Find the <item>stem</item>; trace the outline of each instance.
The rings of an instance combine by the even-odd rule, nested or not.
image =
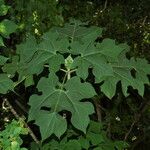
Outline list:
[[[107,5],[108,1],[106,0],[104,4],[104,8],[99,12],[103,12],[107,7]]]
[[[9,102],[6,97],[5,99],[4,97],[4,101],[9,108],[11,112],[15,117],[15,118],[19,120],[20,119],[22,118],[17,114],[17,113],[13,107]],[[28,130],[30,135],[34,141],[38,144],[39,144],[39,142],[37,138],[31,129],[25,121],[23,119],[23,122],[25,126]],[[24,118],[25,118],[25,117],[24,116]]]
[[[61,69],[60,70],[62,71],[66,73],[67,73],[67,70]]]
[[[97,118],[98,122],[102,122],[102,115],[101,108],[98,106],[100,105],[98,99],[99,98],[94,98],[94,102],[96,109]]]
[[[125,133],[124,141],[126,141],[134,126],[136,122],[136,120],[134,120],[130,127],[130,128],[126,134]]]
[[[150,101],[149,101],[142,107],[141,105],[140,109],[141,107],[141,111],[135,115],[134,119],[128,131],[125,135],[124,140],[125,142],[127,140],[135,125],[140,119],[142,115],[145,111],[147,108],[148,107],[150,106]]]
[[[144,27],[147,17],[149,16],[145,16],[144,20],[143,20],[142,24]]]
[[[71,73],[69,68],[67,71],[67,79],[68,81],[71,77]]]
[[[67,77],[67,72],[64,77],[61,85],[60,90],[61,92],[63,89],[63,87],[65,83],[65,81]],[[59,91],[59,96],[56,104],[54,108],[54,112],[56,112],[57,108],[57,105],[59,101],[60,97],[60,93]]]
[[[66,73],[67,75],[67,79],[68,81],[71,77],[71,73],[75,72],[77,70],[75,69],[71,70],[69,69],[65,70],[63,69],[59,69],[62,71]]]
[[[20,81],[19,81],[15,83],[14,87],[18,86],[20,83],[24,81],[27,77],[22,78]]]

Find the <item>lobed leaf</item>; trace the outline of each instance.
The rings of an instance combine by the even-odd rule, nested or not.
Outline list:
[[[59,115],[58,114],[60,112],[64,110],[70,111],[72,114],[71,121],[74,126],[85,133],[90,120],[88,116],[94,112],[94,109],[92,104],[88,102],[79,102],[83,99],[92,97],[96,94],[94,90],[90,84],[88,83],[81,83],[80,79],[77,77],[72,78],[68,80],[66,84],[61,86],[60,88],[55,88],[59,85],[56,76],[52,75],[52,76],[46,79],[46,78],[41,79],[38,85],[38,89],[44,93],[40,96],[36,95],[31,96],[29,103],[31,107],[29,114],[29,120],[35,120],[38,125],[40,125],[38,120],[41,120],[40,115],[43,111],[43,110],[40,109],[43,107],[47,107],[51,109],[50,112],[44,112],[45,118],[49,118],[49,121],[52,114],[57,114],[57,119],[57,120],[54,121],[59,121],[63,119],[63,117]],[[61,121],[65,123],[58,126],[57,127],[57,123],[52,127],[51,125],[49,129],[53,132],[49,132],[46,136],[43,137],[44,139],[49,137],[52,133],[59,137],[57,133],[55,132],[61,128],[62,130],[62,126],[66,125],[65,121]],[[40,126],[41,134],[43,135],[46,129],[44,126]],[[64,134],[63,133],[62,131],[59,135],[60,135]],[[52,130],[55,128],[56,131]]]
[[[150,74],[150,65],[143,59],[139,59],[135,60],[132,58],[131,60],[123,59],[125,60],[119,59],[121,60],[117,63],[111,63],[111,67],[112,65],[114,75],[111,77],[105,77],[104,79],[104,83],[101,87],[102,92],[111,99],[114,95],[116,90],[116,84],[120,81],[121,81],[122,89],[123,92],[126,97],[128,95],[127,91],[129,86],[131,86],[135,89],[137,89],[140,95],[143,96],[144,92],[144,86],[145,84],[149,84],[149,81],[147,75]],[[134,68],[135,72],[135,76],[133,76],[131,72]]]

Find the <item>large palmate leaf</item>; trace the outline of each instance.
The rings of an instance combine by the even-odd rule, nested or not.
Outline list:
[[[129,60],[125,59],[119,59],[121,60],[117,63],[111,63],[111,67],[112,65],[114,75],[110,77],[105,77],[104,82],[104,83],[101,87],[102,92],[104,92],[107,97],[112,98],[112,96],[114,96],[116,89],[116,84],[120,81],[121,81],[122,89],[123,92],[126,97],[128,95],[127,92],[129,86],[131,86],[135,89],[137,89],[140,95],[143,96],[144,92],[144,84],[149,84],[149,81],[147,76],[150,72],[150,66],[145,60],[141,59],[134,60],[134,59]],[[132,75],[131,72],[133,69],[135,72],[135,76]]]
[[[37,68],[31,65],[30,63],[34,56],[35,58],[38,46],[34,37],[31,36],[27,38],[26,42],[19,45],[17,45],[17,54],[20,56],[13,56],[12,59],[11,64],[10,62],[4,65],[2,69],[4,70],[2,71],[8,74],[12,77],[14,76],[16,72],[19,74],[18,83],[17,81],[16,85],[24,80],[25,80],[25,86],[29,86],[33,84],[34,84],[33,79],[33,74],[41,72],[43,69],[43,67],[42,66]]]
[[[66,122],[64,118],[60,115],[58,113],[64,110],[70,111],[72,114],[71,121],[73,125],[73,126],[82,131],[85,133],[86,131],[87,126],[89,123],[89,119],[88,115],[92,114],[94,111],[92,104],[88,102],[80,102],[80,100],[93,97],[96,93],[92,87],[89,83],[81,83],[80,79],[77,77],[71,78],[71,79],[67,81],[67,83],[63,85],[59,83],[55,75],[53,75],[48,78],[44,78],[39,81],[38,87],[39,91],[43,91],[41,96],[36,95],[32,95],[30,99],[29,103],[31,107],[29,114],[29,120],[35,120],[36,124],[40,126],[40,130],[42,135],[42,139],[45,139],[51,135],[52,133],[59,137],[65,132],[66,128]],[[50,112],[45,111],[40,109],[44,107],[51,108]],[[43,126],[43,122],[47,122],[48,129]]]
[[[124,48],[118,45],[116,45],[114,41],[110,39],[107,39],[103,40],[103,42],[99,44],[98,49],[94,44],[95,38],[93,35],[94,39],[93,40],[91,36],[87,37],[89,36],[85,37],[81,40],[85,43],[81,44],[78,42],[74,42],[73,46],[72,44],[72,48],[75,52],[76,51],[82,55],[75,58],[73,66],[75,67],[76,65],[77,69],[77,75],[83,78],[85,80],[88,75],[88,68],[93,68],[93,74],[96,76],[94,77],[100,80],[102,77],[109,76],[113,76],[113,71],[112,67],[109,63],[109,60],[118,61],[118,56],[123,50],[124,52]],[[112,55],[109,54],[111,53]],[[75,43],[75,47],[74,45]],[[111,52],[112,50],[112,54]]]
[[[36,53],[37,49],[38,51],[38,46],[36,40],[33,36],[29,36],[24,43],[22,43],[19,45],[17,45],[17,54],[21,55],[20,56],[20,60],[21,62],[25,62],[27,63],[31,61],[34,55],[35,57]]]
[[[27,87],[34,84],[33,79],[33,75],[29,72],[27,67],[26,64],[24,64],[20,62],[19,63],[19,58],[18,56],[14,56],[13,58],[12,56],[12,62],[10,63],[5,64],[2,68],[3,72],[8,74],[10,77],[14,77],[16,73],[16,71],[19,75],[18,80],[15,84],[14,86],[18,85],[19,83],[25,80],[25,86]]]
[[[124,49],[125,51],[127,47],[125,47],[125,44],[123,48],[122,44],[117,45],[115,42],[115,40],[109,39],[107,38],[105,39],[100,43],[99,42],[96,46],[99,50],[99,51],[107,60],[108,61],[110,62],[115,61],[115,63],[118,59],[118,57],[122,51],[123,53]]]
[[[26,41],[26,42],[19,45],[17,45],[17,52],[19,55],[19,62],[16,64],[18,64],[18,68],[17,73],[18,71],[21,77],[20,78],[28,76],[35,74],[39,74],[43,69],[43,64],[39,64],[39,65],[35,63],[36,64],[32,63],[32,62],[35,57],[37,57],[38,53],[37,50],[38,52],[38,47],[39,47],[37,43],[35,38],[33,36],[29,36]]]
[[[68,49],[66,47],[68,42],[65,40],[58,40],[58,34],[56,32],[50,31],[46,33],[42,36],[42,41],[38,46],[37,54],[32,60],[30,64],[31,65],[32,65],[37,68],[42,65],[46,63],[50,64],[50,69],[53,69],[51,70],[56,71],[60,69],[60,64],[62,64],[64,63],[64,59],[62,55],[58,54],[58,52],[64,49]]]
[[[146,84],[149,84],[149,80],[147,76],[149,73],[150,75],[150,64],[148,64],[147,60],[138,58],[136,60],[133,58],[131,58],[130,63],[130,64],[134,69],[136,72],[136,78],[137,80],[142,82]]]
[[[67,129],[67,124],[66,120],[55,112],[51,113],[40,113],[38,117],[38,119],[36,119],[36,124],[39,125],[42,137],[43,140],[47,138],[51,135],[54,134],[58,137],[60,138],[60,137]]]
[[[56,32],[60,35],[58,36],[62,36],[62,38],[67,37],[71,39],[71,43],[72,42],[76,40],[80,40],[83,36],[84,37],[88,36],[94,33],[97,33],[97,37],[96,38],[99,36],[101,36],[102,30],[101,28],[97,27],[93,26],[95,27],[92,27],[88,28],[84,26],[88,24],[84,23],[83,23],[79,21],[75,20],[71,20],[71,22],[70,23],[66,23],[64,27],[62,28],[56,28]]]
[[[8,77],[6,74],[0,74],[0,94],[6,94],[8,90],[13,90],[13,81],[9,78]]]

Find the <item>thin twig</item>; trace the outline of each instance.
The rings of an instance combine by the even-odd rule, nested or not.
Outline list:
[[[4,97],[4,101],[9,108],[11,112],[15,117],[15,118],[19,120],[21,118],[17,113],[13,107],[9,102],[6,97],[5,99]],[[37,138],[31,129],[25,121],[23,121],[25,126],[28,130],[30,135],[34,141],[38,144],[39,144],[39,142]]]
[[[145,111],[147,108],[148,107],[150,106],[150,101],[149,101],[142,107],[141,105],[140,109],[141,111],[137,114],[136,114],[132,123],[128,131],[125,135],[124,140],[125,142],[127,140],[130,134],[133,129],[133,128],[135,125],[140,119],[142,115]]]
[[[143,27],[145,23],[148,16],[145,16],[143,22],[142,21],[142,25]]]
[[[134,120],[130,127],[130,128],[126,134],[125,133],[124,141],[126,141],[134,126],[137,121],[138,120]]]
[[[104,8],[99,12],[103,12],[107,7],[108,1],[106,0],[104,4]]]

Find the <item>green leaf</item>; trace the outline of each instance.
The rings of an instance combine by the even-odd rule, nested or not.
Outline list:
[[[122,85],[122,90],[125,96],[129,95],[128,94],[127,91],[129,86],[131,86],[135,89],[137,89],[140,95],[143,96],[144,92],[144,84],[149,84],[149,81],[147,75],[150,74],[150,66],[146,61],[141,59],[133,60],[134,59],[129,60],[125,59],[123,61],[122,57],[121,57],[118,63],[111,63],[111,67],[112,65],[114,75],[110,77],[105,77],[104,82],[104,83],[101,87],[102,93],[103,91],[105,95],[111,99],[114,96],[116,88],[116,85],[120,80]],[[134,78],[130,71],[134,69],[136,71],[135,76]]]
[[[103,40],[102,43],[98,43],[96,47],[100,50],[101,54],[102,54],[106,57],[107,61],[112,61],[110,62],[114,61],[117,61],[118,59],[119,54],[123,51],[124,51],[124,48],[119,45],[117,45],[115,44],[115,40],[109,39],[107,39],[107,38]]]
[[[6,94],[8,90],[13,90],[13,81],[11,79],[10,80],[6,74],[0,74],[0,93],[2,94]]]
[[[17,45],[17,54],[21,55],[20,56],[20,62],[19,60],[18,66],[19,68],[17,72],[22,72],[20,73],[19,73],[22,79],[22,76],[30,76],[34,74],[38,74],[42,72],[43,68],[43,65],[45,65],[34,61],[38,55],[38,49],[39,47],[37,43],[35,38],[33,36],[29,36],[26,41],[26,42],[19,45]]]
[[[27,76],[26,77],[24,85],[25,83],[25,87],[26,87],[30,86],[34,84],[33,76],[31,75]]]
[[[69,140],[71,141],[67,142],[63,149],[64,150],[70,150],[70,148],[73,150],[82,150],[80,143],[76,140]]]
[[[4,46],[3,38],[0,36],[0,46]]]
[[[101,147],[97,147],[92,150],[105,150]]]
[[[55,72],[59,70],[60,69],[60,65],[64,63],[64,59],[62,55],[58,54],[57,52],[62,50],[65,45],[65,41],[61,40],[62,41],[57,41],[58,37],[58,34],[54,32],[50,31],[49,32],[43,35],[42,37],[42,41],[38,46],[35,57],[34,56],[29,64],[30,69],[32,72],[33,67],[36,68],[43,68],[44,64],[49,64],[50,71],[53,70]]]
[[[61,51],[66,45],[65,40],[63,40],[59,41],[58,38],[58,34],[55,32],[49,31],[48,33],[44,34],[42,38],[43,40],[39,45],[40,54],[38,58],[41,59],[39,60],[44,62],[46,61],[49,65],[50,63],[50,69],[53,69],[51,70],[56,71],[60,69],[60,64],[64,63],[64,59],[62,55],[58,54],[57,52]],[[52,64],[54,65],[51,65]]]
[[[0,23],[0,34],[5,37],[7,38],[9,35],[10,34],[16,31],[17,27],[17,25],[13,22],[9,20],[6,19],[1,22]]]
[[[50,136],[50,135],[54,134],[58,137],[60,138],[61,135],[65,133],[63,132],[65,132],[67,128],[67,124],[65,119],[64,119],[59,115],[55,112],[49,114],[47,113],[40,113],[38,117],[40,118],[36,121],[36,123],[39,127],[40,125],[41,136],[42,134],[42,139],[44,140]]]
[[[140,84],[142,84],[145,83],[143,84],[149,84],[149,80],[147,76],[149,73],[150,75],[150,64],[147,63],[149,62],[145,59],[137,58],[136,60],[133,58],[131,58],[130,63],[132,67],[133,67],[136,72],[136,80],[137,80],[142,82],[144,82]]]
[[[102,127],[103,127],[101,123],[100,122],[90,121],[90,125],[88,130],[91,132],[96,133],[101,133]]]
[[[97,145],[101,143],[105,142],[105,140],[102,134],[100,132],[99,134],[90,132],[87,134],[87,140],[88,138],[90,142],[91,140],[92,145]]]
[[[80,138],[78,141],[83,149],[88,149],[90,146],[90,144],[88,140],[84,138]]]
[[[39,147],[40,144],[35,143],[37,142],[31,142],[30,146],[30,150],[39,150],[40,145]]]
[[[3,72],[7,73],[10,77],[14,77],[15,74],[18,69],[18,65],[19,57],[18,56],[14,56],[13,58],[12,56],[12,62],[10,63],[6,63],[2,68]]]
[[[79,51],[77,52],[81,54],[81,56],[76,57],[74,60],[73,66],[76,67],[77,67],[77,72],[76,70],[77,75],[84,79],[86,79],[88,75],[88,70],[89,68],[93,68],[93,73],[97,79],[98,77],[99,81],[102,77],[107,76],[111,76],[113,75],[113,71],[111,66],[107,63],[107,61],[103,55],[102,55],[101,51],[97,49],[94,45],[95,38],[93,39],[89,37],[87,37],[81,40],[85,43],[82,44],[78,42],[74,42],[72,46],[72,49],[75,51]]]
[[[1,55],[0,56],[0,65],[4,65],[8,59],[8,58]]]
[[[86,24],[76,20],[72,20],[70,23],[66,23],[64,27],[62,28],[56,28],[56,32],[59,33],[60,36],[62,36],[62,38],[66,37],[71,39],[72,42],[80,39],[84,37],[90,36],[94,33],[96,33],[96,39],[99,36],[101,36],[102,30],[101,28],[96,27],[92,27],[88,28],[84,26],[88,24]]]
[[[18,56],[14,56],[13,58],[12,56],[12,62],[10,63],[6,63],[2,68],[3,72],[7,73],[10,77],[14,77],[16,72],[20,73],[19,74],[19,77],[17,83],[16,81],[15,86],[19,84],[20,83],[25,80],[25,86],[27,87],[34,84],[32,73],[32,71],[31,73],[28,69],[28,65],[22,62],[19,62],[19,58]]]
[[[29,36],[29,38],[28,36],[25,42],[18,45],[17,46],[17,54],[21,55],[20,56],[20,62],[24,62],[29,63],[33,58],[34,57],[37,55],[36,51],[38,50],[38,46],[36,40],[33,36]]]
[[[41,96],[36,95],[32,95],[29,101],[29,103],[31,107],[29,114],[29,120],[34,120],[39,123],[40,117],[41,109],[42,107],[46,107],[51,108],[51,112],[44,112],[45,114],[46,115],[59,113],[60,111],[65,110],[70,111],[72,114],[71,121],[74,126],[75,127],[85,133],[90,120],[88,116],[94,112],[94,109],[92,104],[88,102],[80,102],[80,100],[87,98],[93,97],[96,94],[94,90],[90,84],[85,82],[86,83],[81,83],[80,79],[77,77],[72,78],[68,80],[66,84],[62,85],[63,84],[58,83],[58,80],[55,75],[52,75],[52,76],[46,79],[47,78],[42,78],[39,83],[38,86],[39,91],[43,91]],[[58,135],[59,134],[56,135],[56,131],[54,132],[53,128],[57,130],[59,130],[57,126],[55,127],[51,128],[49,128],[52,132],[52,133],[48,132],[47,137],[54,133],[57,137]],[[40,126],[41,131],[42,133],[44,129],[45,131],[45,126]],[[60,124],[59,128],[62,128]],[[61,117],[60,115],[59,120]],[[61,132],[60,135],[62,134]]]
[[[21,118],[20,120],[19,118],[19,121],[12,120],[11,123],[7,124],[5,129],[1,131],[0,132],[0,145],[2,145],[2,148],[6,150],[28,150],[25,148],[21,148],[21,144],[23,143],[22,139],[20,137],[21,134],[26,135],[28,134],[28,129],[26,128],[24,128],[24,123]]]
[[[0,2],[0,16],[3,16],[7,14],[8,10],[8,9],[11,7],[4,4],[5,3]]]
[[[117,149],[118,150],[122,150],[129,147],[129,144],[123,141],[115,141],[114,144]]]

